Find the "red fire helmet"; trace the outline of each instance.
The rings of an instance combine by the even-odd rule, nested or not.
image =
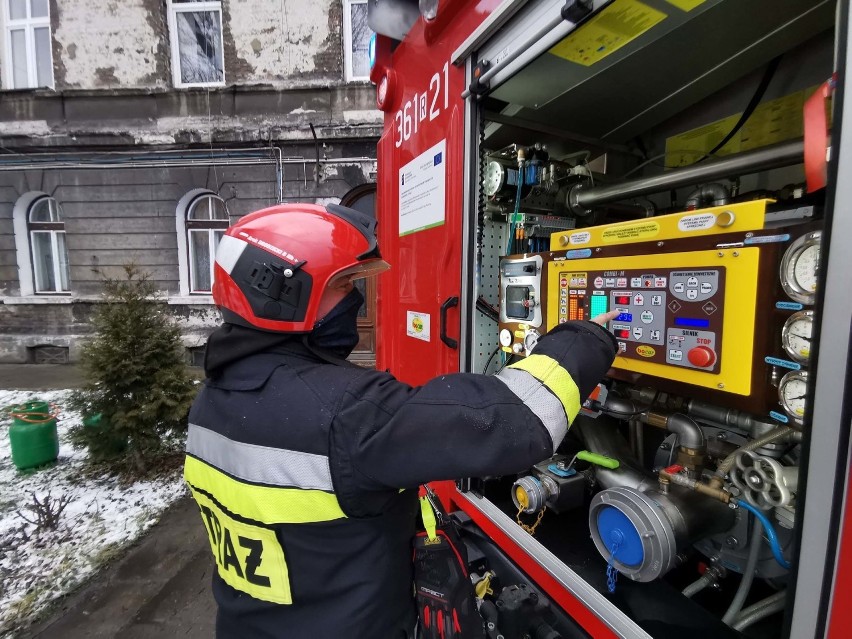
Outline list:
[[[219,244],[216,255],[212,293],[214,302],[221,310],[225,321],[273,332],[309,332],[315,326],[320,299],[327,287],[342,278],[357,279],[386,270],[390,266],[380,258],[376,236],[376,220],[367,214],[340,205],[285,204],[271,207],[246,215],[228,229]]]

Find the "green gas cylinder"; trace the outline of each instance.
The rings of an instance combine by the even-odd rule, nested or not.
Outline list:
[[[9,435],[11,447],[12,461],[19,470],[23,470],[43,465],[57,459],[59,448],[56,417],[47,412],[30,412],[16,414],[9,429]]]

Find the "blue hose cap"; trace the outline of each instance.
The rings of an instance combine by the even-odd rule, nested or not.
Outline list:
[[[630,567],[640,565],[644,559],[644,549],[641,538],[636,528],[629,518],[621,511],[611,506],[607,506],[598,513],[597,522],[598,533],[601,539],[610,551],[618,545],[614,558],[621,563]]]

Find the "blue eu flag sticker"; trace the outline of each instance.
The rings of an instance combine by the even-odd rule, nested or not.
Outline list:
[[[434,157],[433,162],[433,166],[435,166],[439,165],[442,161],[442,152],[438,152]]]

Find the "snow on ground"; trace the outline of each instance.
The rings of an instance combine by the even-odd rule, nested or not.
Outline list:
[[[164,509],[186,492],[178,471],[164,478],[124,485],[112,477],[81,476],[87,452],[73,449],[68,440],[68,429],[81,421],[81,416],[62,407],[69,390],[40,392],[0,390],[0,409],[34,399],[44,400],[57,404],[61,410],[58,425],[60,447],[58,460],[54,465],[34,471],[18,471],[12,462],[7,419],[0,420],[0,636],[9,636],[18,627],[33,619],[56,598],[73,590],[123,547],[129,545],[156,522]],[[25,506],[32,502],[33,494],[41,500],[48,495],[53,499],[71,496],[56,531],[37,531],[36,526],[24,520],[21,515],[35,519]]]

